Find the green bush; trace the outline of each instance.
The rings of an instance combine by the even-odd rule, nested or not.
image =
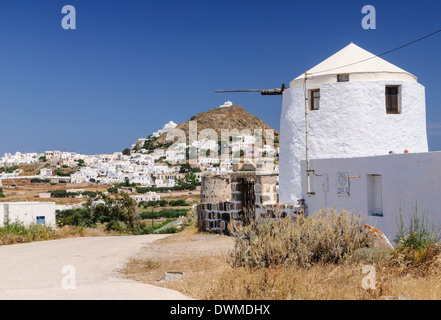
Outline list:
[[[395,237],[396,248],[393,253],[396,262],[398,261],[407,268],[416,267],[420,268],[422,270],[437,262],[441,253],[440,239],[438,233],[434,224],[428,221],[426,212],[421,215],[418,212],[418,207],[416,203],[414,212],[411,214],[409,224],[406,228],[401,209],[400,210],[397,222],[399,231]]]
[[[56,176],[65,177],[71,176],[72,174],[76,172],[77,171],[70,171],[66,172],[62,170],[58,169],[56,169],[55,168],[54,173]]]
[[[97,192],[91,191],[83,191],[82,194],[85,197],[91,198],[95,198],[97,196]]]
[[[56,217],[57,225],[60,227],[67,225],[75,226],[80,227],[93,227],[96,225],[96,221],[93,219],[90,208],[83,207],[85,208],[81,208],[62,210],[56,210]]]
[[[6,223],[4,226],[0,227],[0,245],[6,245],[20,243],[25,243],[35,241],[40,241],[60,238],[60,234],[56,230],[49,226],[38,224],[32,224],[26,228],[23,223],[19,222],[15,222],[13,223]]]
[[[405,225],[401,209],[399,215],[397,223],[398,227],[398,232],[394,241],[398,247],[404,248],[408,248],[414,250],[421,250],[429,245],[434,244],[439,242],[439,238],[434,225],[428,221],[427,214],[424,213],[420,216],[418,212],[418,207],[416,203],[415,209],[410,218],[409,226],[407,228]]]
[[[143,208],[152,207],[159,207],[157,206],[163,207],[168,206],[172,207],[181,206],[185,206],[189,205],[187,204],[185,199],[181,199],[166,201],[168,200],[162,199],[164,200],[148,201],[142,201],[137,205],[140,207],[145,207]]]
[[[139,216],[143,219],[148,219],[169,218],[176,218],[187,215],[188,210],[186,209],[175,209],[173,210],[164,210],[157,212],[148,212],[140,213]]]
[[[46,178],[47,179],[34,178],[30,180],[30,183],[50,183],[51,181],[50,179]]]
[[[117,194],[118,192],[118,188],[114,187],[109,188],[107,189],[108,193],[113,194]]]
[[[51,193],[51,198],[73,198],[79,195],[79,193],[75,192],[68,192],[65,190],[52,190],[54,191],[49,191],[50,195]]]

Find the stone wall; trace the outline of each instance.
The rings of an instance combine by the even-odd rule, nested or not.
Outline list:
[[[282,217],[296,215],[300,213],[305,213],[305,207],[302,205],[279,204],[276,190],[277,180],[277,174],[256,174],[252,172],[236,172],[228,174],[211,174],[202,176],[201,203],[197,207],[199,229],[206,231],[224,233],[228,234],[228,224],[232,221],[238,223],[242,221],[248,221],[245,212],[249,212],[250,208],[244,208],[244,195],[246,186],[255,188],[251,192],[254,196],[254,208],[251,208],[254,215],[252,218],[256,221],[261,219]]]
[[[231,179],[230,175],[210,174],[205,174],[202,176],[201,187],[201,203],[211,203],[222,202],[231,200]]]
[[[231,202],[221,202],[219,203],[213,203],[201,204],[197,206],[198,224],[199,228],[204,231],[229,234],[228,226],[231,220],[236,223],[240,223],[243,212],[238,206],[239,205]],[[258,218],[256,218],[256,222],[262,219],[267,219],[282,218],[288,216],[294,217],[299,214],[307,214],[305,205],[279,204],[269,204],[261,207]]]

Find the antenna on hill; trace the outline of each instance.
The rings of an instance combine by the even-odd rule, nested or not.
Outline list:
[[[282,86],[279,90],[279,88],[273,89],[261,89],[241,90],[218,90],[214,92],[218,93],[222,93],[241,92],[260,92],[262,96],[263,95],[282,95],[285,90],[287,89],[284,83]]]

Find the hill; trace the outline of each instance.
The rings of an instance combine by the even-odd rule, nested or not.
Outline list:
[[[191,117],[187,122],[179,124],[176,128],[184,131],[188,138],[190,123],[190,121],[195,121],[197,124],[197,128],[198,134],[201,130],[208,129],[214,129],[217,133],[220,140],[221,136],[221,130],[224,129],[231,130],[236,129],[240,132],[244,129],[249,129],[252,135],[255,129],[262,129],[263,135],[266,129],[270,129],[274,130],[275,146],[277,149],[279,132],[268,125],[257,117],[248,112],[240,106],[236,105],[233,105],[228,107],[216,108],[203,112]],[[167,134],[165,133],[154,139],[150,138],[146,142],[144,146],[146,150],[163,146],[167,146],[171,144],[166,138]]]

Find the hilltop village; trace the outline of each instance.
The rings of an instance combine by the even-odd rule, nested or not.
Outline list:
[[[138,203],[160,200],[164,198],[191,198],[198,202],[202,175],[206,173],[222,174],[233,172],[233,157],[221,157],[221,147],[228,148],[231,156],[234,152],[243,157],[261,154],[271,154],[277,160],[278,146],[264,144],[255,147],[255,139],[238,130],[239,134],[222,146],[215,141],[205,139],[184,143],[174,143],[166,140],[167,133],[183,126],[170,121],[163,128],[135,141],[132,145],[119,152],[92,155],[56,150],[48,150],[42,153],[6,153],[0,159],[0,203],[22,203],[26,210],[34,212],[37,204],[47,204],[52,200],[57,204],[46,210],[78,208],[90,198],[90,194],[101,192],[112,195],[124,191]],[[265,123],[245,112],[243,108],[227,102],[219,107],[192,117],[196,124],[201,124],[199,130],[203,130],[207,119],[221,117],[228,123],[233,122],[236,115],[245,127],[249,127],[249,121],[258,126]],[[196,162],[189,164],[188,155],[190,148],[205,156],[196,157]],[[277,172],[278,168],[277,163],[273,169]],[[70,195],[61,198],[61,193]],[[262,125],[263,128],[268,129],[268,125]]]

